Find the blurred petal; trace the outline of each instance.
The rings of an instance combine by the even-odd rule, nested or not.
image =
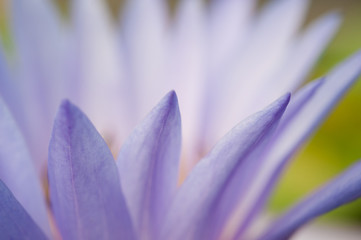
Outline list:
[[[322,78],[318,79],[317,79],[310,82],[303,87],[299,90],[296,93],[293,97],[283,117],[280,125],[277,130],[277,133],[281,132],[282,128],[286,127],[288,122],[292,121],[292,118],[297,116],[299,112],[312,98],[317,92],[320,87],[322,87],[325,81],[325,77]]]
[[[64,73],[67,72],[63,67],[65,62],[64,54],[65,34],[60,17],[57,12],[51,1],[45,0],[15,0],[10,1],[12,14],[11,29],[14,36],[14,40],[16,48],[15,57],[16,63],[14,71],[14,75],[17,79],[20,90],[20,97],[24,105],[23,109],[27,117],[17,119],[21,128],[25,130],[25,137],[30,147],[30,150],[38,170],[45,165],[47,157],[46,149],[51,131],[51,124],[61,97],[63,93]]]
[[[219,107],[214,110],[213,116],[218,119],[218,123],[219,127],[214,135],[216,139],[223,134],[238,121],[260,109],[255,107],[261,101],[264,107],[268,102],[263,102],[263,98],[255,98],[254,93],[258,92],[268,79],[270,75],[274,74],[275,69],[281,65],[288,52],[300,25],[301,25],[308,6],[308,0],[275,0],[269,2],[261,11],[252,24],[245,40],[238,50],[234,52],[233,61],[223,68],[223,71],[218,73],[216,77],[221,83],[217,85],[219,94]],[[237,104],[229,105],[229,102],[246,103],[242,105]]]
[[[129,102],[127,92],[129,87],[125,85],[124,64],[117,40],[116,32],[106,8],[105,1],[99,0],[75,0],[71,2],[72,4],[72,17],[74,49],[72,76],[73,83],[72,87],[77,89],[77,99],[74,100],[87,112],[97,128],[103,135],[114,141],[113,150],[119,151],[121,138],[123,138],[128,126],[127,118],[124,118],[125,112],[125,104]]]
[[[226,86],[227,82],[225,78],[226,74],[222,70],[226,68],[228,71],[234,60],[238,58],[239,49],[245,40],[250,26],[251,18],[255,5],[256,1],[250,0],[212,0],[209,7],[209,11],[207,17],[207,38],[205,42],[207,45],[206,60],[207,67],[206,80],[208,82],[201,87],[204,88],[203,95],[204,101],[200,111],[201,113],[199,117],[200,126],[197,126],[200,132],[201,137],[200,141],[205,143],[197,148],[206,148],[202,151],[207,152],[212,145],[225,133],[215,136],[219,127],[214,128],[215,125],[219,125],[220,121],[224,121],[224,116],[220,117],[218,114],[220,108],[223,109],[224,105],[220,104],[223,98],[223,90]],[[227,116],[229,113],[227,108]],[[243,81],[243,79],[238,80]]]
[[[353,201],[361,197],[361,162],[359,161],[352,167],[339,176],[319,190],[314,193],[298,204],[289,211],[272,225],[260,239],[269,240],[276,240],[289,239],[298,228],[317,217],[343,205]]]
[[[294,91],[305,79],[314,65],[337,31],[341,22],[341,18],[339,14],[335,12],[332,12],[320,18],[310,25],[295,42],[293,48],[278,71],[275,76],[271,77],[269,83],[263,87],[263,91],[259,91],[259,95],[266,93],[272,93],[267,99],[271,99],[286,91]],[[272,91],[269,90],[271,86]],[[287,68],[283,67],[287,65]]]
[[[49,163],[48,168],[50,195],[54,216],[59,228],[61,234],[64,239],[134,239],[132,226],[128,211],[122,194],[115,162],[109,149],[92,124],[82,112],[68,101],[64,101],[59,110],[54,124],[54,128],[49,148]]]
[[[124,144],[119,154],[117,165],[122,186],[136,230],[142,239],[146,236],[149,238],[157,239],[156,235],[159,234],[159,228],[162,224],[163,217],[176,190],[178,177],[178,166],[181,144],[181,124],[177,98],[175,92],[169,92],[133,132]]]
[[[35,239],[39,240],[43,239],[47,239],[46,237],[37,225],[11,192],[0,179],[0,239]]]
[[[205,56],[206,47],[205,8],[202,0],[183,0],[180,4],[177,10],[171,35],[170,64],[168,75],[168,80],[174,87],[179,97],[179,103],[182,109],[182,118],[184,145],[185,150],[188,155],[183,157],[186,159],[189,169],[195,162],[195,158],[196,152],[201,146],[196,145],[200,143],[199,138],[199,130],[201,127],[200,115],[203,110],[203,98],[207,85],[205,79],[206,61]]]
[[[40,228],[50,237],[50,230],[47,215],[46,207],[42,189],[31,158],[26,145],[22,136],[8,109],[0,99],[0,130],[1,134],[0,143],[0,178],[10,189],[16,198],[25,209]]]
[[[159,97],[167,93],[171,89],[167,89],[167,79],[164,78],[165,70],[165,60],[168,41],[168,36],[166,30],[167,25],[169,21],[166,10],[167,4],[167,0],[129,0],[126,5],[123,18],[121,22],[122,30],[122,38],[124,46],[124,50],[127,58],[127,69],[129,74],[131,87],[127,90],[132,92],[133,100],[133,111],[136,111],[137,120],[145,115],[157,102]]]
[[[18,86],[16,81],[11,76],[9,69],[10,69],[5,57],[5,53],[3,47],[0,46],[0,95],[9,108],[15,119],[19,120],[23,119],[22,114],[23,109],[22,108],[21,96],[19,90],[19,86]]]
[[[208,61],[211,61],[209,68],[210,72],[215,68],[223,67],[224,62],[229,59],[232,54],[240,45],[245,33],[256,1],[250,0],[212,0],[210,4],[209,21],[209,35],[208,40],[210,44],[208,53],[210,54]]]
[[[246,218],[252,218],[257,212],[261,210],[280,175],[285,165],[293,154],[298,148],[311,134],[326,116],[343,95],[359,76],[361,72],[361,51],[343,62],[325,77],[322,84],[312,97],[308,99],[307,103],[297,110],[295,110],[299,105],[295,102],[291,101],[290,105],[285,114],[285,118],[281,121],[279,129],[276,133],[272,142],[265,152],[262,161],[261,167],[258,173],[253,176],[252,184],[250,186],[250,190],[242,200],[240,210]]]
[[[239,172],[236,170],[241,168],[243,162],[255,152],[259,151],[263,144],[270,136],[273,132],[288,103],[290,95],[286,95],[279,99],[263,111],[256,114],[246,119],[238,125],[222,139],[206,157],[199,162],[184,182],[177,194],[166,219],[163,232],[162,239],[213,239],[217,237],[219,233],[214,233],[211,228],[214,227],[212,223],[216,220],[217,216],[218,205],[229,182]]]

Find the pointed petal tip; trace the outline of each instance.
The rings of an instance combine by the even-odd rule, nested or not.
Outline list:
[[[75,107],[75,105],[68,99],[64,99],[63,101],[62,99],[59,109],[67,110],[73,107]]]
[[[284,97],[286,101],[284,101],[288,103],[290,100],[291,96],[291,92],[287,92],[283,97]]]
[[[172,90],[166,94],[160,101],[158,105],[158,107],[169,109],[177,109],[179,108],[178,104],[178,100],[176,92],[173,90]]]
[[[286,108],[290,101],[291,97],[291,93],[289,92],[285,94],[279,98],[270,105],[270,108],[276,107],[280,107],[279,108],[284,110]]]
[[[77,106],[74,104],[68,99],[63,99],[58,110],[58,113],[56,118],[58,118],[61,116],[66,117],[64,118],[70,119],[74,116],[79,115],[85,115],[83,111]]]
[[[278,116],[277,118],[282,116],[286,109],[290,101],[291,97],[291,93],[289,92],[288,92],[274,101],[261,111],[262,112],[268,114],[266,115],[270,114],[274,116]]]
[[[178,102],[178,98],[176,93],[175,90],[170,90],[172,91],[168,92],[164,98],[167,99],[167,102],[177,103]]]
[[[175,97],[177,97],[176,94],[177,95],[175,91],[176,90],[171,89],[173,90],[169,91],[167,95],[173,95],[171,96],[175,95]]]

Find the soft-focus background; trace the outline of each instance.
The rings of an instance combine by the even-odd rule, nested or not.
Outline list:
[[[346,97],[322,126],[312,139],[300,152],[295,160],[289,167],[269,205],[270,210],[274,212],[279,212],[285,209],[300,198],[343,170],[354,161],[361,158],[361,80],[351,90]],[[344,20],[340,30],[336,37],[321,58],[311,75],[310,79],[316,78],[324,74],[337,63],[361,47],[361,0],[313,0],[305,24],[326,12],[332,10],[337,10],[342,13]],[[326,222],[342,222],[342,224],[351,224],[361,227],[361,200],[339,209],[323,217],[317,221]],[[4,45],[9,52],[11,52],[12,44],[8,31],[7,22],[6,0],[0,0],[0,31]],[[120,6],[122,6],[123,0],[108,0],[111,12],[115,17]],[[68,0],[54,0],[66,18],[69,12],[67,6]],[[173,10],[176,6],[176,1],[169,1]]]
[[[349,166],[352,162],[361,158],[361,81],[358,81],[311,140],[300,152],[297,157],[288,168],[271,202],[270,207],[272,210],[279,211],[286,208],[298,199],[311,191]],[[307,20],[307,22],[327,11],[333,10],[337,10],[341,12],[344,19],[340,30],[323,55],[310,77],[311,80],[321,76],[332,67],[340,61],[357,50],[361,48],[361,0],[314,0],[312,3]],[[339,221],[345,224],[357,224],[361,227],[361,199],[349,205],[341,208],[320,218],[318,221]]]

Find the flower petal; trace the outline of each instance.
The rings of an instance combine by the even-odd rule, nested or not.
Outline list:
[[[224,109],[229,114],[227,102],[223,103],[224,95],[226,95],[222,89],[226,88],[227,82],[225,77],[228,73],[223,71],[224,68],[228,71],[234,60],[239,58],[239,49],[247,38],[246,37],[251,26],[252,14],[257,1],[249,0],[211,0],[207,15],[207,37],[204,44],[207,44],[206,55],[205,61],[207,65],[206,79],[206,84],[201,85],[203,92],[203,102],[201,107],[199,117],[199,126],[197,126],[201,139],[195,141],[203,142],[203,146],[196,146],[205,150],[199,156],[208,151],[214,144],[225,132],[218,133],[218,127],[214,128],[215,125],[220,125],[224,120],[224,115],[218,113]],[[194,130],[191,130],[191,135],[190,139],[194,139]],[[188,33],[183,36],[193,35]],[[244,81],[243,78],[238,80]],[[226,132],[231,128],[227,128]],[[190,144],[195,145],[195,143]]]
[[[312,82],[308,84],[303,88],[299,91],[296,94],[292,99],[282,118],[281,123],[278,127],[276,133],[280,132],[283,127],[282,123],[289,121],[296,116],[300,109],[306,105],[306,104],[313,96],[323,83],[325,79],[320,79]],[[249,195],[249,193],[253,191],[252,187],[248,189],[247,188],[244,196],[240,202],[238,208],[233,212],[233,216],[229,222],[232,222],[233,229],[227,231],[236,235],[235,239],[241,238],[241,237],[245,232],[250,224],[252,223],[253,219],[258,212],[261,204],[255,201],[254,208],[249,214],[249,209],[245,209],[245,203],[243,202]],[[249,179],[253,179],[260,169],[262,169],[263,160],[262,155],[257,161],[254,168],[250,170],[248,182],[250,181]],[[262,196],[260,200],[264,200]],[[264,192],[263,194],[269,194]],[[275,136],[273,136],[274,141]],[[267,150],[270,148],[268,146]]]
[[[216,209],[225,189],[230,181],[240,172],[236,171],[241,168],[243,162],[255,152],[258,152],[273,132],[288,103],[290,95],[289,94],[278,100],[263,111],[256,114],[248,118],[239,124],[222,139],[206,157],[199,162],[187,178],[179,190],[177,194],[166,219],[161,239],[212,239],[217,237],[210,228],[214,227],[212,224],[216,217]]]
[[[38,176],[35,170],[34,166],[23,137],[5,104],[0,100],[0,130],[1,134],[0,143],[0,178],[10,189],[14,195],[40,228],[50,237],[50,230],[47,215],[47,211],[45,201]]]
[[[275,135],[273,140],[264,154],[260,170],[253,177],[252,183],[249,191],[242,200],[243,201],[240,208],[248,222],[262,207],[268,198],[284,167],[292,155],[297,149],[311,134],[326,116],[347,90],[358,77],[361,72],[361,51],[342,63],[326,76],[322,84],[313,96],[309,98],[307,102],[301,108],[297,109],[297,104],[291,101],[290,105],[285,114],[285,118],[281,121],[280,126]],[[289,116],[288,112],[292,113]]]
[[[126,206],[125,201],[122,194],[115,162],[109,149],[92,124],[82,112],[68,101],[64,101],[61,105],[54,123],[53,132],[49,148],[49,161],[48,168],[50,195],[54,216],[59,228],[61,234],[64,239],[134,239],[131,221]]]
[[[219,121],[217,131],[213,135],[217,139],[221,136],[238,121],[255,112],[261,109],[255,107],[261,102],[264,107],[269,101],[263,102],[263,98],[257,98],[254,93],[258,92],[273,73],[281,65],[289,50],[307,9],[309,0],[274,0],[268,2],[258,15],[250,29],[245,40],[238,50],[234,52],[233,58],[231,63],[224,67],[222,72],[217,73],[216,77],[218,93],[222,95],[217,98],[219,106],[215,108],[212,116]],[[230,102],[247,103],[242,105],[234,104],[229,104]],[[211,128],[210,131],[215,131]]]
[[[274,94],[268,98],[272,99],[281,93],[287,91],[293,91],[300,86],[305,79],[325,48],[326,48],[338,29],[341,21],[340,13],[332,12],[318,19],[309,26],[295,42],[293,47],[281,67],[277,72],[275,76],[271,77],[269,84],[266,85],[262,94],[266,92]],[[268,90],[272,87],[272,91]],[[287,65],[287,68],[283,67]]]
[[[25,117],[17,119],[21,128],[25,130],[24,135],[29,145],[32,156],[38,170],[45,166],[47,156],[46,150],[51,130],[51,125],[57,107],[61,99],[64,81],[67,70],[63,68],[66,62],[64,49],[66,35],[59,15],[52,1],[42,0],[31,0],[27,1],[17,0],[8,2],[11,4],[11,29],[14,36],[15,50],[15,68],[13,74],[20,90],[20,97],[24,105]]]
[[[168,71],[168,80],[174,87],[179,96],[179,103],[182,108],[182,119],[183,133],[186,163],[188,168],[192,167],[195,162],[199,160],[196,152],[200,146],[196,146],[201,142],[199,130],[202,123],[200,116],[203,110],[203,98],[205,91],[208,88],[205,76],[206,64],[206,27],[205,8],[202,0],[185,0],[181,1],[176,13],[171,34],[170,65]]]
[[[317,217],[343,205],[353,201],[361,197],[361,161],[360,161],[336,178],[298,204],[290,210],[282,217],[273,224],[260,239],[269,240],[289,239],[294,233],[296,231],[303,225]]]
[[[6,60],[4,50],[2,46],[0,46],[0,95],[9,108],[9,109],[12,113],[15,119],[19,119],[17,120],[23,119],[22,114],[23,111],[21,101],[18,83],[12,78],[10,73],[9,70],[9,65]]]
[[[169,91],[167,83],[169,79],[164,77],[166,60],[166,54],[168,39],[166,28],[169,21],[167,14],[167,1],[163,0],[132,0],[127,2],[124,11],[121,23],[122,29],[121,33],[124,46],[124,52],[127,58],[127,68],[130,79],[131,88],[127,90],[132,92],[133,100],[133,111],[136,111],[137,120],[145,115],[157,102],[158,98]]]
[[[209,68],[210,71],[214,71],[215,68],[223,67],[224,63],[228,61],[233,52],[237,50],[243,38],[250,20],[252,12],[254,9],[256,1],[250,0],[211,0],[209,8],[209,35],[208,39],[209,45],[208,52],[211,56],[206,60],[210,61]]]
[[[3,239],[47,239],[45,235],[22,206],[16,199],[9,189],[8,189],[4,183],[0,180],[0,238]]]
[[[73,83],[72,87],[76,89],[78,99],[71,100],[80,105],[89,116],[99,131],[108,141],[112,141],[111,149],[118,152],[120,148],[120,143],[127,133],[128,123],[127,118],[122,117],[126,114],[126,104],[129,96],[127,92],[129,88],[126,84],[126,77],[124,71],[124,65],[122,52],[120,51],[116,32],[106,8],[105,1],[99,0],[71,0],[72,14],[73,48],[73,57],[70,61],[73,63],[72,76]]]
[[[176,192],[178,176],[178,166],[181,144],[181,124],[177,98],[175,92],[169,92],[133,132],[124,144],[119,154],[117,164],[122,186],[136,230],[141,238],[145,236],[155,239],[160,227],[170,201]]]

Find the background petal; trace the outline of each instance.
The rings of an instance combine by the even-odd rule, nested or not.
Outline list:
[[[119,151],[121,142],[128,132],[129,125],[128,118],[122,117],[127,114],[126,107],[129,102],[128,96],[128,91],[129,87],[126,83],[126,77],[124,71],[123,53],[120,51],[116,29],[109,14],[105,1],[99,0],[73,0],[71,4],[72,49],[70,49],[72,56],[69,60],[72,64],[71,75],[72,84],[69,90],[74,89],[71,100],[78,104],[90,117],[99,131],[110,146],[112,151]]]
[[[262,87],[257,92],[258,96],[262,96],[265,102],[267,102],[283,93],[287,91],[295,91],[306,80],[307,76],[312,69],[322,53],[337,32],[341,22],[341,15],[335,12],[333,12],[325,15],[316,20],[302,32],[298,36],[293,43],[283,62],[279,67],[274,74],[272,74]],[[261,108],[264,103],[261,103],[260,106]]]
[[[67,33],[62,21],[52,1],[42,0],[32,0],[26,1],[18,0],[10,1],[11,11],[11,28],[16,48],[13,66],[14,70],[12,73],[20,92],[19,97],[23,104],[23,108],[25,117],[17,119],[18,122],[30,147],[29,149],[36,164],[37,170],[42,170],[46,163],[47,155],[46,149],[50,138],[52,121],[56,113],[56,109],[62,98],[64,93],[64,84],[68,78],[66,65],[67,61],[66,56]]]
[[[213,77],[218,94],[215,99],[213,111],[210,118],[218,121],[212,126],[217,125],[216,131],[210,127],[207,131],[215,132],[205,138],[211,145],[238,122],[256,111],[260,110],[268,104],[270,100],[264,101],[262,96],[254,95],[263,87],[265,83],[274,72],[283,62],[293,42],[298,29],[301,25],[308,6],[308,0],[275,0],[268,2],[254,18],[250,25],[245,38],[230,58],[224,65],[221,71],[215,73]],[[245,103],[241,105],[237,104],[229,105],[230,102]],[[261,101],[263,105],[259,107]]]
[[[127,91],[131,92],[130,97],[132,100],[132,113],[134,113],[137,121],[147,113],[157,102],[160,96],[162,96],[172,89],[167,84],[168,80],[165,76],[166,66],[166,56],[168,48],[168,44],[169,38],[167,28],[169,24],[167,4],[167,0],[128,0],[124,10],[121,14],[122,17],[120,22],[121,30],[121,42],[126,58],[126,68],[129,79],[128,81],[129,85]]]
[[[202,120],[200,116],[203,110],[203,99],[206,88],[206,49],[206,19],[204,2],[201,0],[186,0],[181,1],[177,9],[171,31],[169,63],[167,78],[178,94],[179,98],[179,103],[181,107],[182,111],[183,139],[184,157],[187,169],[188,170],[199,160],[198,151],[203,146],[199,146],[202,142],[200,139],[200,132]]]

